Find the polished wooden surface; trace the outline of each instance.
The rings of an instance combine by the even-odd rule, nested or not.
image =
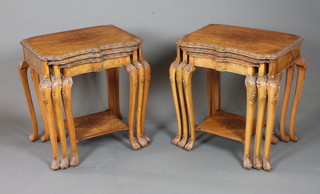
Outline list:
[[[92,52],[98,52],[102,50],[113,48],[119,48],[129,46],[134,46],[143,43],[141,39],[113,25],[106,25],[104,26],[99,26],[54,33],[45,35],[38,36],[26,39],[21,42],[22,45],[33,52],[39,58],[44,61],[51,60],[60,60],[78,55],[84,54]]]
[[[208,25],[177,40],[177,57],[170,67],[170,78],[177,116],[178,125],[177,134],[172,143],[190,151],[195,144],[195,125],[192,100],[191,83],[191,77],[195,67],[202,67],[207,69],[207,83],[208,111],[206,120],[197,126],[196,129],[204,131],[239,141],[244,143],[243,167],[249,169],[254,168],[268,171],[272,170],[270,155],[271,145],[277,143],[278,139],[274,134],[274,126],[280,89],[281,73],[287,70],[288,75],[286,84],[282,110],[280,135],[282,141],[297,141],[298,137],[295,134],[294,126],[297,109],[305,74],[306,64],[301,55],[301,47],[302,37],[290,34],[257,29],[225,25]],[[246,117],[223,112],[220,106],[221,101],[220,96],[220,72],[230,72],[246,76],[247,104]],[[296,90],[291,115],[289,131],[290,136],[286,136],[285,120],[292,82],[293,68],[298,67],[298,74]],[[267,110],[266,126],[263,159],[260,155],[264,121]],[[256,127],[256,134],[254,144],[254,154],[251,156],[251,137],[255,132]],[[257,114],[257,120],[254,119],[256,105],[258,105]]]
[[[212,24],[204,27],[181,38],[177,41],[178,45],[195,47],[202,48],[211,48],[217,51],[222,52],[226,52],[239,54],[254,58],[265,59],[275,59],[279,57],[284,54],[295,46],[302,42],[302,38],[298,36],[290,34],[279,32],[251,28],[227,25],[217,24]]]
[[[144,123],[146,112],[147,98],[150,82],[150,66],[143,57],[142,52],[142,39],[139,38],[113,25],[107,25],[80,29],[38,36],[26,39],[21,42],[23,47],[24,61],[19,67],[22,83],[25,90],[31,116],[34,126],[34,130],[30,140],[34,141],[38,135],[38,131],[27,80],[27,70],[30,66],[33,81],[43,117],[45,128],[45,132],[41,140],[46,141],[50,137],[53,154],[51,169],[54,170],[65,168],[69,166],[77,166],[79,161],[78,154],[77,141],[95,137],[122,130],[128,130],[130,143],[133,149],[138,149],[148,145],[151,140],[146,135]],[[107,69],[108,99],[109,110],[94,114],[73,118],[72,109],[72,89],[73,81],[72,77],[83,74],[93,72],[103,71]],[[128,119],[128,124],[122,123],[121,118],[119,96],[119,67],[124,67],[129,76],[130,89]],[[66,140],[65,128],[68,129],[69,138],[71,147],[71,155],[69,160]],[[62,106],[64,106],[66,119],[63,123]],[[58,140],[61,146],[61,158],[59,155]]]
[[[74,124],[76,133],[76,137],[77,141],[79,141],[111,133],[124,130],[128,130],[128,125],[122,122],[117,116],[113,114],[111,110],[106,110],[106,111],[78,117],[74,118]]]
[[[201,131],[207,132],[213,134],[231,139],[238,141],[244,144],[245,142],[245,133],[246,121],[246,117],[244,116],[239,115],[223,111],[224,110],[218,110],[214,115],[206,119],[202,122],[196,126],[196,130]]]

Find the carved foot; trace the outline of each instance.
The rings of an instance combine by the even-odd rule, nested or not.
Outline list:
[[[45,134],[41,136],[40,140],[43,142],[45,142],[49,140],[50,138],[48,137],[50,136]]]
[[[251,162],[250,156],[245,156],[244,159],[243,164],[244,168],[249,169],[251,169],[253,165],[252,164],[252,160]]]
[[[144,139],[141,137],[142,138],[138,138],[138,143],[143,147],[147,146],[148,144],[148,142]]]
[[[28,137],[29,141],[33,142],[37,140],[39,138],[33,134],[32,134]]]
[[[272,137],[271,143],[274,144],[276,144],[280,141],[279,140],[274,134]]]
[[[141,147],[137,141],[135,140],[137,139],[134,139],[130,141],[130,143],[133,149],[135,150],[139,150]]]
[[[290,137],[286,134],[285,135],[282,139],[282,137],[280,138],[282,142],[286,142],[286,143],[290,141]]]
[[[70,164],[71,167],[74,167],[78,165],[78,155],[72,154]]]
[[[178,144],[179,147],[184,148],[187,142],[187,139],[183,138]]]
[[[54,159],[55,160],[52,160],[51,167],[52,171],[53,169],[54,171],[59,169],[59,160],[58,159]]]
[[[256,169],[261,169],[262,167],[262,161],[260,157],[261,156],[256,156],[253,161],[253,167]]]
[[[60,168],[63,169],[67,168],[68,166],[68,159],[66,156],[64,159],[63,157],[60,163]]]
[[[152,142],[151,141],[151,139],[145,135],[143,135],[142,138],[148,143]]]
[[[294,142],[298,142],[299,141],[299,137],[295,135],[293,136],[292,137],[291,135],[290,140]]]
[[[272,170],[272,166],[270,160],[271,159],[264,159],[263,164],[263,169],[266,171],[271,171]]]
[[[179,145],[178,144],[181,140],[181,136],[177,135],[179,136],[177,136],[173,139],[171,143],[175,145]]]
[[[193,149],[192,148],[194,147],[195,142],[190,139],[189,138],[188,142],[184,148],[184,149],[189,151]]]

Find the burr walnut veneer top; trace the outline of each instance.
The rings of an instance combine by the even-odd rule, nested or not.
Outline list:
[[[292,49],[294,47],[301,43],[303,39],[300,37],[295,35],[279,32],[250,28],[235,26],[216,24],[210,24],[177,40],[177,43],[182,46],[190,47],[205,48],[213,49],[220,52],[226,52],[238,54],[243,55],[254,58],[261,59],[276,59]]]
[[[99,26],[80,29],[61,32],[38,36],[30,38],[25,39],[20,43],[43,61],[57,60],[61,60],[67,58],[92,52],[99,52],[103,50],[110,49],[127,47],[131,46],[135,46],[143,42],[143,41],[138,37],[131,34],[113,25],[107,25],[103,26]]]

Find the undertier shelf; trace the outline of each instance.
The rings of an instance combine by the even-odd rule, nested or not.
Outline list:
[[[99,136],[115,132],[124,130],[128,130],[128,125],[122,122],[117,116],[113,115],[111,110],[107,110],[105,111],[104,111],[74,118],[74,123],[77,141],[79,141]]]
[[[227,112],[220,110],[215,113],[215,114],[196,126],[196,130],[205,132],[220,136],[238,141],[242,142],[243,144],[245,141],[245,135],[246,117]],[[252,135],[253,134],[255,133],[256,120],[254,120],[253,131]]]

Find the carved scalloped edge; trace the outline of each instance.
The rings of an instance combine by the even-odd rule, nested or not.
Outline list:
[[[304,38],[300,37],[285,48],[274,54],[260,54],[251,52],[244,50],[227,47],[222,47],[215,45],[201,43],[189,42],[181,40],[184,37],[180,37],[176,42],[178,45],[182,46],[199,47],[213,49],[220,52],[227,52],[238,53],[251,57],[261,59],[276,59],[283,55],[299,44],[304,40],[302,39]]]
[[[243,60],[252,63],[269,63],[269,60],[261,59],[256,59],[241,55],[232,53],[224,52],[220,52],[215,50],[209,49],[198,48],[190,47],[181,47],[182,50],[185,50],[189,52],[193,52],[197,53],[208,54],[223,58],[227,58],[225,57]]]
[[[237,59],[230,58],[218,57],[213,55],[207,54],[202,54],[195,52],[188,52],[189,55],[197,57],[201,57],[213,59],[216,61],[221,62],[231,63],[235,63],[240,64],[244,66],[255,67],[259,67],[259,64],[255,63],[252,63],[245,61]]]
[[[79,55],[87,53],[97,52],[101,52],[103,50],[117,48],[127,47],[136,46],[143,43],[143,40],[141,39],[134,39],[134,40],[126,42],[120,42],[116,43],[93,48],[84,49],[71,52],[60,55],[50,56],[43,56],[40,54],[34,49],[26,42],[25,41],[21,41],[20,44],[29,50],[35,55],[42,61],[48,61],[61,60],[72,57],[73,56]]]
[[[129,56],[133,54],[133,52],[126,52],[124,53],[119,53],[110,55],[106,55],[99,58],[95,58],[82,60],[77,61],[63,65],[60,65],[59,68],[63,68],[70,67],[82,64],[91,63],[96,63],[101,62],[105,60],[110,59],[124,57]]]
[[[80,55],[62,60],[58,61],[50,61],[49,60],[48,65],[64,65],[68,63],[76,62],[76,61],[88,59],[95,58],[99,58],[103,57],[107,55],[120,53],[127,52],[131,52],[138,49],[139,47],[140,46],[135,46],[133,47],[121,48],[104,50],[100,52],[95,53],[91,53]]]

